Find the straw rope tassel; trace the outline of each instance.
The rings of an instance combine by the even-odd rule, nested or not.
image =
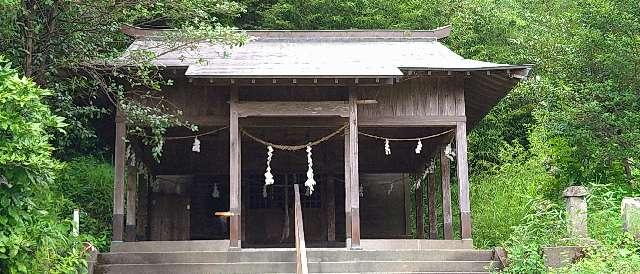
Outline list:
[[[313,194],[314,189],[315,184],[316,186],[316,182],[314,179],[314,175],[312,165],[313,167],[311,148],[311,146],[307,146],[306,150],[307,154],[308,165],[307,178],[305,185],[308,189],[309,195]]]
[[[267,164],[266,171],[264,175],[265,177],[265,186],[274,184],[275,181],[273,176],[271,172],[271,169],[270,164],[272,159],[273,153],[273,149],[271,146],[267,146]]]

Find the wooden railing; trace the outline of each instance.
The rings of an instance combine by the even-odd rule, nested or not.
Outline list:
[[[303,219],[301,203],[299,188],[299,184],[294,184],[295,208],[295,222],[296,256],[296,274],[307,274],[308,270],[306,248],[304,233]]]

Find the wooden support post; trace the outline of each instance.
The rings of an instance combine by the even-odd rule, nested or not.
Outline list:
[[[351,198],[350,167],[351,165],[349,156],[350,152],[349,144],[350,142],[349,126],[345,130],[345,136],[344,169],[344,175],[345,211],[345,234],[347,242],[350,242],[351,236]]]
[[[127,188],[126,199],[126,222],[125,233],[126,241],[131,242],[136,241],[136,216],[137,194],[137,180],[138,172],[137,168],[134,162],[134,165],[128,165],[126,169],[127,176],[127,180],[126,184]]]
[[[437,225],[436,202],[436,187],[435,176],[435,172],[428,174],[427,178],[428,204],[429,231],[429,239],[437,239]]]
[[[358,134],[357,111],[357,95],[355,89],[349,89],[349,147],[350,167],[351,203],[351,249],[360,249],[360,229],[359,206],[359,170],[358,166],[359,162],[358,157]]]
[[[443,211],[443,232],[445,240],[449,240],[453,239],[452,216],[451,196],[450,175],[450,159],[446,156],[445,149],[441,147],[440,152],[441,178],[442,197]]]
[[[466,123],[458,122],[456,126],[456,130],[457,170],[459,189],[459,200],[461,223],[461,235],[462,239],[471,239],[471,216],[469,192],[468,168],[467,155]]]
[[[112,241],[123,241],[124,237],[124,195],[125,151],[126,120],[120,110],[116,111],[115,126],[114,162],[114,183],[113,206],[112,229]]]
[[[229,125],[230,137],[230,197],[230,210],[233,215],[230,218],[230,229],[229,236],[231,249],[237,249],[241,247],[241,196],[241,141],[238,123],[238,113],[234,106],[238,101],[238,86],[233,86],[230,91],[230,121]]]
[[[423,187],[424,182],[420,182],[419,186],[415,190],[416,212],[416,237],[419,239],[424,239],[424,208],[423,193],[424,185]],[[422,179],[419,174],[416,174],[418,180]]]

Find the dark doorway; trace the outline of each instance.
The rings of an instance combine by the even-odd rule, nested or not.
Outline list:
[[[242,188],[243,186],[244,222],[243,227],[245,239],[242,247],[294,247],[294,200],[293,185],[298,183],[301,187],[301,203],[303,210],[304,226],[307,246],[312,247],[344,246],[344,238],[340,243],[328,235],[335,232],[337,218],[344,219],[344,213],[340,214],[335,206],[331,209],[327,203],[330,193],[326,190],[331,188],[335,189],[336,179],[325,175],[315,175],[317,183],[314,193],[307,193],[307,188],[303,186],[307,178],[305,174],[293,173],[274,174],[276,184],[264,187],[264,175],[248,175],[243,177]],[[337,202],[339,198],[334,191],[333,197]],[[333,222],[333,226],[329,223]]]
[[[190,214],[191,224],[191,240],[215,240],[228,239],[228,223],[226,217],[215,216],[215,212],[225,212],[229,210],[229,175],[199,175],[194,178],[191,189],[191,210]]]

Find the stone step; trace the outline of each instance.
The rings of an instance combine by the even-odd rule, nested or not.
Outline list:
[[[295,262],[295,249],[269,249],[249,250],[245,249],[241,251],[191,251],[169,252],[115,252],[99,254],[98,259],[99,264],[145,264],[168,263],[226,263],[249,262]],[[488,261],[492,259],[493,251],[487,250],[368,250],[321,249],[311,249],[307,251],[308,262],[331,262],[354,261]]]
[[[111,252],[160,252],[183,251],[226,251],[229,247],[229,240],[193,240],[191,241],[152,241],[130,242],[113,242],[111,246]],[[472,240],[438,240],[396,239],[361,239],[361,246],[363,250],[391,250],[410,249],[414,250],[419,249],[473,249],[473,245]]]
[[[368,272],[377,273],[400,272],[434,272],[438,273],[447,272],[459,273],[482,272],[490,272],[495,262],[489,261],[362,261],[352,262],[312,262],[308,264],[310,272],[321,273],[363,273]],[[113,264],[99,265],[96,270],[96,274],[114,274],[135,273],[146,274],[190,273],[194,274],[203,273],[290,273],[295,272],[296,262],[243,262],[239,263],[178,263],[148,264]]]

